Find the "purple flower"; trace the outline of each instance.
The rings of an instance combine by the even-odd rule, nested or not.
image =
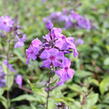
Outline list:
[[[3,73],[0,73],[0,87],[5,87],[6,86],[5,73],[1,72]]]
[[[48,42],[52,40],[50,36],[50,34],[45,34],[47,35],[43,36],[43,40],[44,39]]]
[[[7,31],[5,32],[10,32],[13,27],[14,23],[14,21],[8,16],[0,16],[0,30]]]
[[[44,3],[48,0],[40,0]]]
[[[0,87],[5,87],[6,86],[5,73],[4,74],[3,69],[1,65],[0,67]]]
[[[50,34],[53,40],[54,39],[59,38],[62,32],[62,29],[60,28],[55,28],[55,27],[51,30]]]
[[[69,46],[69,49],[70,47],[73,51],[74,58],[75,57],[77,57],[78,56],[78,52],[76,46],[74,42],[74,38],[70,37],[67,38],[67,42]]]
[[[52,14],[44,19],[47,19],[55,23],[56,23],[56,22],[60,24],[60,23],[63,24],[64,24],[64,29],[73,28],[71,27],[76,27],[83,28],[88,30],[91,29],[91,25],[90,20],[87,19],[75,12],[75,11],[64,10],[61,12],[56,12],[50,13]]]
[[[26,56],[27,60],[26,63],[30,63],[29,62],[31,59],[34,60],[37,58],[37,55],[39,51],[39,49],[34,47],[31,45],[30,46],[27,50],[26,48]]]
[[[16,75],[15,80],[16,83],[21,89],[22,85],[23,80],[22,75],[18,75],[20,74]]]
[[[91,29],[91,25],[90,21],[82,16],[81,16],[75,12],[73,10],[71,13],[73,20],[75,20],[80,28],[83,28],[89,30]]]
[[[51,20],[44,19],[45,25],[48,30],[51,30],[53,27],[53,22],[52,24]]]
[[[77,21],[79,20],[81,16],[77,13],[73,11],[71,11],[72,20]]]
[[[73,52],[73,53],[75,57],[78,56],[78,52],[75,45],[74,40],[74,38],[73,37],[69,37],[67,38],[63,35],[61,36],[60,37],[55,43],[55,46],[59,48],[60,50],[64,50],[65,52],[71,50],[72,48]]]
[[[79,20],[78,21],[78,25],[80,28],[84,28],[88,30],[92,29],[91,28],[91,25],[89,20],[84,18],[84,17],[81,16]]]
[[[64,54],[63,53],[58,51],[58,49],[52,48],[51,49],[45,50],[44,50],[40,56],[40,58],[44,60],[43,63],[42,67],[43,66],[44,67],[51,68],[49,67],[53,65],[55,67],[61,66],[61,61],[64,56]]]
[[[37,54],[38,56],[39,51],[41,48],[42,42],[37,38],[33,40],[29,48],[27,49],[26,50],[26,54],[27,62],[28,64],[31,59],[33,60],[37,59]]]
[[[60,81],[56,84],[61,85],[68,80],[72,78],[74,74],[74,70],[70,68],[71,63],[69,59],[68,58],[64,58],[62,64],[62,68],[56,71],[56,73],[59,77],[60,79]]]
[[[49,33],[43,37],[47,42],[52,42],[53,44],[53,41],[57,40],[60,36],[61,38],[62,33],[61,35],[62,31],[62,29],[60,28],[52,28],[50,32],[51,33]]]
[[[43,43],[37,38],[32,41],[32,46],[36,48],[37,48]]]
[[[57,40],[56,39],[55,46],[61,50],[65,50],[65,51],[69,49],[70,45],[69,47],[69,43],[67,43],[67,39],[66,36],[62,35],[60,35],[60,36]]]
[[[53,20],[57,20],[57,19],[61,21],[62,21],[61,17],[59,17],[63,15],[62,14],[61,12],[52,12],[54,13],[50,13],[52,14],[47,18]]]
[[[75,41],[75,44],[76,46],[84,44],[84,42],[80,37],[79,39]]]
[[[33,40],[29,48],[26,50],[27,62],[32,59],[33,60],[35,60],[38,56],[42,61],[42,67],[49,68],[51,71],[51,68],[57,69],[53,71],[57,73],[56,74],[60,77],[60,81],[56,84],[60,85],[62,84],[73,77],[74,73],[74,70],[70,68],[71,63],[70,60],[65,57],[65,54],[73,53],[73,54],[75,57],[78,56],[78,52],[75,44],[75,39],[72,37],[66,37],[66,36],[62,34],[62,29],[53,27],[51,28],[49,28],[49,33],[47,35],[43,36],[44,41],[42,42],[38,39],[37,38]]]
[[[73,27],[73,22],[69,19],[70,20],[65,21],[65,29],[67,29]]]
[[[14,48],[18,48],[24,46],[24,42],[26,41],[26,35],[25,34],[21,37],[23,38],[19,38],[16,34],[17,41],[14,46]]]
[[[7,68],[12,72],[16,72],[16,70],[14,69],[12,64],[9,64],[7,60],[5,60],[3,61],[4,65],[6,65]]]
[[[3,69],[1,65],[0,68],[0,73],[3,72]]]

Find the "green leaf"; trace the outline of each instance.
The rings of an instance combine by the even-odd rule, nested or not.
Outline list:
[[[83,70],[83,71],[78,70],[76,76],[79,76],[77,77],[82,78],[87,77],[92,75],[92,73],[88,71]]]
[[[22,105],[21,106],[17,106],[17,108],[15,109],[30,109],[30,106]]]
[[[109,57],[104,60],[104,65],[109,65]]]
[[[25,100],[32,101],[36,101],[36,98],[34,96],[25,94],[26,95],[22,95],[15,98],[11,100],[12,102]]]
[[[108,105],[109,101],[109,93],[107,94],[103,97],[102,103],[107,103]]]
[[[82,88],[78,85],[76,84],[72,84],[74,85],[69,86],[70,89],[74,91],[79,93],[82,92]]]
[[[21,52],[21,49],[16,49],[18,50],[14,50],[14,54],[17,55],[20,60],[24,63],[25,63],[25,59],[23,55],[21,53],[23,50],[23,48]]]
[[[1,97],[4,92],[4,89],[2,88],[0,88],[0,95]]]
[[[95,105],[98,100],[98,94],[94,93],[92,93],[88,95],[87,100],[87,104],[91,105],[91,106]]]
[[[109,84],[109,77],[104,77],[104,78],[101,82],[99,86],[99,87],[101,94],[105,94],[103,93],[105,92],[108,90]]]
[[[3,69],[6,74],[5,78],[6,80],[7,90],[8,90],[12,87],[14,79],[14,72],[12,72],[8,69],[6,65],[3,64],[2,67],[3,65]]]
[[[8,108],[7,101],[7,99],[2,96],[0,96],[0,101],[6,109]]]
[[[49,99],[48,105],[48,109],[55,109],[56,108],[56,104],[54,100],[53,99]]]

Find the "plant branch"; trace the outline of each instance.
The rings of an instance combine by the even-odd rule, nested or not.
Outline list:
[[[9,109],[10,105],[10,96],[9,91],[9,87],[7,86],[8,87],[7,94],[7,109]],[[8,46],[6,56],[8,62],[9,59],[9,54],[10,44],[10,40],[8,40]],[[7,69],[7,74],[9,74],[8,70],[8,66]],[[7,83],[8,81],[8,75],[7,77]]]
[[[46,109],[48,109],[48,103],[50,95],[50,76],[49,74],[49,79],[48,79],[46,92],[47,92],[46,105]]]

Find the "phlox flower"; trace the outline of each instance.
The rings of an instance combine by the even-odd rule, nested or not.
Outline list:
[[[66,37],[66,36],[62,34],[62,30],[61,28],[57,28],[53,27],[53,25],[51,21],[46,22],[46,28],[50,31],[44,36],[43,37],[43,42],[42,42],[37,38],[32,41],[29,47],[26,51],[27,61],[28,63],[31,59],[36,61],[37,57],[42,61],[42,63],[41,67],[47,68],[51,70],[51,68],[53,68],[55,73],[59,76],[60,80],[57,84],[60,85],[64,83],[68,80],[72,78],[74,74],[74,70],[70,68],[71,64],[70,60],[67,57],[66,59],[66,54],[73,53],[74,57],[78,56],[78,52],[76,47],[76,43],[81,43],[81,40],[78,40],[75,44],[75,39],[72,37]]]
[[[39,51],[41,48],[42,42],[37,38],[35,39],[34,39],[28,49],[26,49],[26,54],[27,62],[28,64],[31,59],[33,60],[37,59],[37,54],[38,56]]]
[[[58,49],[52,48],[51,49],[47,49],[42,52],[40,56],[41,59],[43,59],[43,63],[42,66],[45,67],[50,68],[50,66],[58,67],[61,66],[61,60],[63,59],[64,55],[62,52],[58,51]]]
[[[16,83],[21,89],[22,85],[23,79],[22,75],[18,74],[17,76],[16,74],[15,81]]]
[[[60,81],[56,84],[61,85],[68,80],[72,78],[74,74],[74,70],[70,68],[71,64],[70,60],[68,58],[64,58],[62,64],[62,68],[56,71],[55,71],[58,76],[59,76],[60,80]]]
[[[14,24],[14,20],[13,20],[8,16],[0,16],[0,30],[2,30],[6,32],[10,32]]]
[[[19,36],[16,35],[17,42],[15,43],[14,48],[18,48],[24,46],[24,42],[26,41],[26,35],[24,34],[20,39]]]

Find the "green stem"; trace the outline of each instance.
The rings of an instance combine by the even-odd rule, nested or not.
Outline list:
[[[47,84],[47,92],[46,105],[46,109],[48,109],[48,106],[50,94],[50,74],[49,77]]]
[[[11,108],[10,107],[10,97],[9,90],[9,86],[7,86],[7,109]],[[6,56],[8,62],[9,59],[9,54],[10,44],[10,40],[8,40],[9,41],[8,44],[7,53]],[[7,75],[9,74],[8,70],[8,66],[7,69]],[[8,81],[8,76],[7,77],[7,83]]]

